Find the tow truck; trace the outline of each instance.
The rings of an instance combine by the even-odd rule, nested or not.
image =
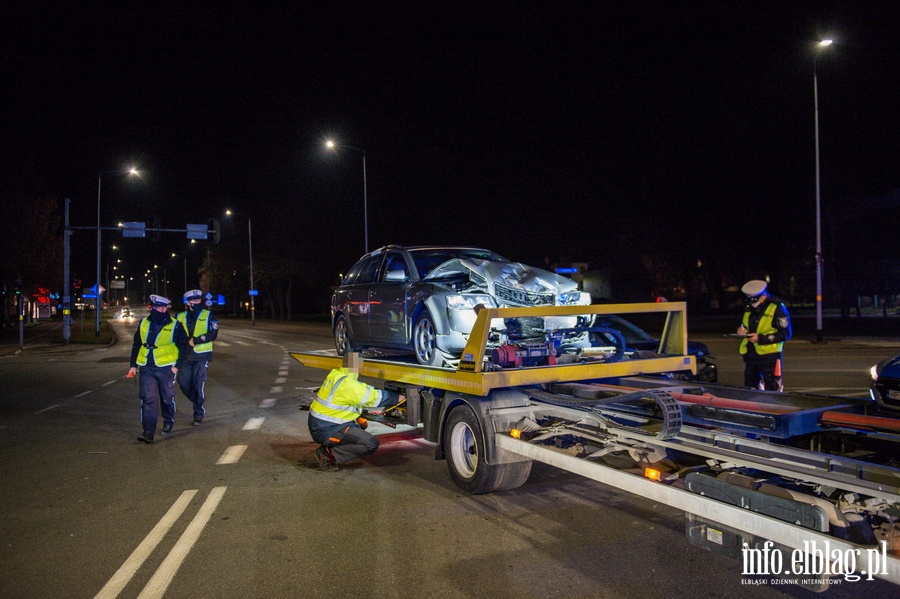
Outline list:
[[[686,512],[685,533],[691,542],[742,561],[745,574],[775,575],[819,592],[827,589],[831,578],[881,578],[900,585],[900,419],[880,415],[871,401],[798,393],[782,393],[687,381],[666,373],[697,370],[695,358],[688,354],[685,302],[526,308],[480,308],[466,347],[456,368],[426,367],[385,356],[365,356],[359,378],[403,393],[407,399],[401,407],[370,418],[394,427],[400,423],[421,428],[425,440],[435,443],[435,459],[446,460],[451,478],[462,490],[476,494],[514,489],[525,483],[536,460]],[[621,347],[557,355],[551,339],[543,345],[488,347],[492,323],[498,319],[555,316],[650,313],[664,312],[665,323],[657,353],[631,352]],[[342,358],[332,350],[290,353],[304,366],[331,370],[340,366]]]

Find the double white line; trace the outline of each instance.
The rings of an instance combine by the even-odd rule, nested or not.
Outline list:
[[[139,599],[161,598],[170,584],[181,565],[200,535],[222,498],[227,487],[214,487],[196,515],[140,594]],[[183,492],[174,504],[95,597],[95,599],[111,599],[118,596],[182,514],[198,491],[188,490]]]

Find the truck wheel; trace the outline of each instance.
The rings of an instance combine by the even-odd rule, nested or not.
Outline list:
[[[427,310],[423,310],[416,319],[413,331],[413,347],[417,361],[422,365],[431,366],[443,366],[444,361],[443,357],[436,344],[436,339],[437,335],[433,319]]]
[[[336,350],[339,356],[343,356],[349,352],[358,351],[354,345],[351,338],[348,324],[345,317],[342,315],[337,317],[334,326],[334,338]]]
[[[469,407],[460,406],[452,410],[444,428],[443,443],[450,473],[457,486],[472,494],[481,494],[494,491],[514,489],[524,484],[530,473],[532,461],[526,461],[492,465],[485,463],[484,458],[486,454],[481,426],[473,411]]]

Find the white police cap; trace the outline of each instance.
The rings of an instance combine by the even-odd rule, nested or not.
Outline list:
[[[766,293],[767,285],[765,281],[761,280],[751,280],[744,284],[741,290],[743,294],[749,298],[758,296]]]
[[[163,296],[157,295],[150,295],[150,302],[152,306],[163,306],[168,307],[171,303],[169,299]]]
[[[198,289],[194,289],[186,292],[183,297],[185,303],[192,300],[198,300],[202,299],[202,291]]]

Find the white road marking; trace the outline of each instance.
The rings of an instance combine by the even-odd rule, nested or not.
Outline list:
[[[270,408],[274,406],[277,399],[275,398],[266,398],[261,402],[260,407],[261,408]]]
[[[257,430],[261,428],[261,426],[265,419],[264,417],[256,417],[248,420],[246,424],[244,425],[242,430]]]
[[[274,386],[270,388],[269,393],[272,394],[281,393],[283,388],[282,386]]]
[[[101,387],[104,387],[113,384],[117,382],[117,380],[111,380],[101,385]]]
[[[286,377],[288,374],[288,370],[286,369],[282,370],[279,370],[278,375]]]
[[[83,392],[73,397],[78,398],[79,398],[85,395],[89,394],[93,392],[92,390],[88,390],[88,391]]]
[[[223,347],[230,347],[231,345],[230,343],[222,341],[219,341],[218,338],[215,342],[216,345]]]
[[[95,597],[95,599],[111,599],[118,596],[159,543],[185,510],[198,490],[185,490],[157,524]]]
[[[237,344],[247,346],[251,345],[250,343],[243,341],[237,340],[239,341],[236,341]]]
[[[237,463],[248,447],[248,445],[235,445],[227,448],[225,451],[216,462],[216,465],[220,465]]]
[[[157,599],[162,597],[178,570],[202,532],[222,498],[227,487],[214,487],[196,515],[163,562],[139,595],[137,599]]]
[[[278,377],[275,379],[275,383],[283,385],[286,381],[287,380],[286,377]]]
[[[59,407],[59,404],[55,404],[50,406],[49,406],[36,412],[35,413],[35,414],[39,414],[50,410]]]

